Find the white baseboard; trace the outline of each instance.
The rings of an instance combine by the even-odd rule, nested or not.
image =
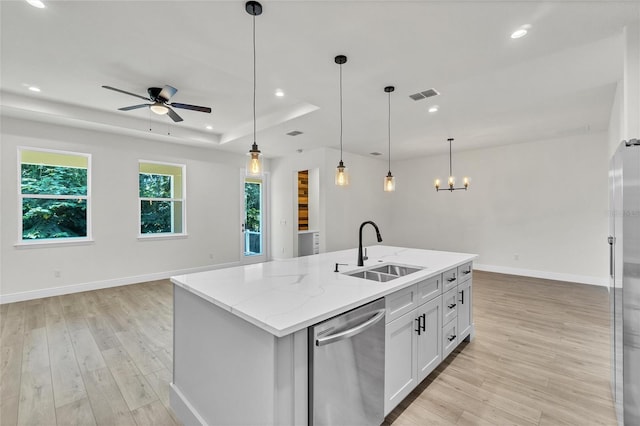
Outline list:
[[[125,277],[57,287],[0,295],[0,304],[16,302],[36,299],[74,293],[126,285],[158,280],[167,279],[173,276],[238,266],[241,262],[229,262],[231,263],[218,264],[186,269],[154,273],[135,276]]]
[[[170,406],[180,421],[186,426],[194,426],[198,425],[207,426],[207,424],[195,409],[185,397],[177,386],[172,382],[170,385]]]
[[[473,268],[480,271],[492,272],[513,275],[523,276],[569,282],[608,287],[609,285],[609,280],[605,277],[599,277],[578,275],[552,272],[508,267],[492,265],[487,265],[474,263]]]

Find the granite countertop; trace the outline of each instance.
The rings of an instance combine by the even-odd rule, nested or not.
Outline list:
[[[176,276],[170,278],[173,283],[232,313],[277,337],[282,337],[389,294],[447,270],[475,259],[478,255],[375,245],[367,247],[369,258],[365,263],[364,268],[385,263],[393,263],[423,267],[421,271],[383,283],[347,276],[342,273],[363,268],[356,266],[357,249],[352,249],[315,255]],[[335,263],[347,263],[340,267],[340,273],[334,273]]]

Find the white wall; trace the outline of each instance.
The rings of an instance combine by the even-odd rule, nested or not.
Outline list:
[[[395,245],[476,253],[480,256],[477,262],[484,269],[502,272],[605,285],[607,273],[607,209],[608,135],[602,133],[461,152],[453,152],[453,172],[460,178],[468,174],[472,179],[469,191],[436,192],[432,184],[436,176],[445,182],[448,174],[448,155],[408,160],[392,165],[398,180],[396,194],[397,200],[391,213],[392,226],[389,241]]]
[[[624,87],[622,100],[623,108],[622,120],[623,120],[623,139],[640,138],[640,16],[638,16],[638,21],[624,28],[625,53],[624,58],[624,72],[623,79]]]
[[[388,245],[391,234],[391,207],[396,194],[383,192],[383,182],[388,170],[386,162],[378,159],[347,153],[343,153],[343,160],[349,171],[350,183],[348,187],[337,187],[334,182],[334,175],[340,156],[339,150],[328,149],[325,157],[326,179],[322,182],[326,185],[325,202],[326,228],[325,233],[327,242],[326,251],[332,251],[358,247],[358,231],[362,221],[373,220],[378,226],[383,239],[383,243]],[[363,231],[363,245],[377,244],[375,230],[368,225]]]
[[[209,268],[214,265],[238,262],[240,255],[240,184],[228,184],[239,177],[239,169],[244,167],[245,157],[208,149],[151,141],[12,118],[4,116],[2,120],[1,171],[2,217],[0,221],[2,265],[0,276],[0,294],[5,301],[82,289],[78,285],[99,287],[141,281],[168,276],[180,271]],[[85,245],[32,248],[17,248],[19,212],[17,201],[18,174],[17,167],[17,146],[65,150],[92,154],[92,195],[93,243]],[[139,159],[186,164],[187,194],[187,238],[138,241],[138,209],[137,188]],[[54,278],[55,269],[61,272],[61,278]]]
[[[320,206],[318,210],[317,226],[323,235],[325,226],[323,207],[325,203],[324,196],[324,188],[322,184],[326,172],[324,166],[325,149],[318,149],[271,160],[271,175],[270,179],[271,189],[271,254],[274,259],[288,258],[297,256],[297,224],[296,220],[297,200],[297,171],[302,170],[311,170],[317,168],[320,181],[318,195]],[[320,249],[323,253],[326,249],[326,241],[322,234],[320,241]]]
[[[608,154],[607,158],[611,158],[614,154],[623,139],[623,134],[625,133],[623,120],[622,116],[623,112],[622,107],[623,107],[622,100],[623,98],[624,82],[620,81],[617,85],[610,116],[608,134],[609,141]]]
[[[357,247],[358,243],[358,230],[361,223],[367,220],[373,220],[379,226],[383,239],[389,234],[390,226],[389,204],[394,194],[384,193],[382,189],[382,183],[387,170],[383,161],[344,152],[343,159],[350,173],[350,185],[346,187],[337,187],[334,183],[334,174],[340,155],[338,150],[321,148],[272,160],[271,167],[272,199],[272,252],[274,258],[288,258],[294,256],[297,236],[297,226],[295,222],[296,196],[297,192],[295,185],[298,170],[319,169],[319,227],[320,235],[320,251],[325,252]],[[373,229],[365,229],[363,233],[363,243],[369,245],[377,243]]]

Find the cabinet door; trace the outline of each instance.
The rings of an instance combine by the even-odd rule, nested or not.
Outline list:
[[[438,296],[442,293],[442,278],[441,274],[417,283],[418,293],[418,304],[424,303]]]
[[[446,292],[450,290],[455,288],[457,285],[457,268],[453,268],[451,269],[446,271],[442,274],[443,284],[443,292]]]
[[[438,297],[421,306],[417,310],[417,316],[421,332],[417,336],[418,383],[428,376],[437,366],[441,362],[442,358],[441,346],[442,342],[442,325],[441,320],[442,298]]]
[[[453,321],[447,325],[445,325],[442,331],[443,353],[442,358],[443,360],[454,350],[458,343],[457,332],[457,321]]]
[[[452,321],[456,319],[458,308],[458,298],[457,287],[455,287],[446,293],[442,296],[443,300],[442,301],[443,305],[442,310],[442,325],[445,325]]]
[[[415,339],[417,326],[416,314],[414,310],[387,324],[385,331],[385,399],[384,410],[385,416],[414,389],[417,384],[417,355]]]
[[[469,262],[462,265],[457,268],[458,274],[458,283],[465,281],[472,278],[472,262]]]
[[[458,323],[458,337],[459,342],[470,334],[472,321],[472,280],[468,280],[458,285],[458,315],[457,319]]]
[[[385,295],[386,315],[386,322],[389,323],[396,319],[397,319],[416,308],[417,306],[418,295],[417,290],[417,285],[412,285],[386,296]]]

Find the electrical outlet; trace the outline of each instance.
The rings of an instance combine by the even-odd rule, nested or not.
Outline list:
[[[209,259],[213,261],[214,258],[214,254],[213,253],[209,253]]]
[[[57,270],[54,270],[54,277],[57,278],[61,278],[61,271]]]
[[[513,257],[514,260],[518,261],[519,259],[519,254],[514,254]]]

